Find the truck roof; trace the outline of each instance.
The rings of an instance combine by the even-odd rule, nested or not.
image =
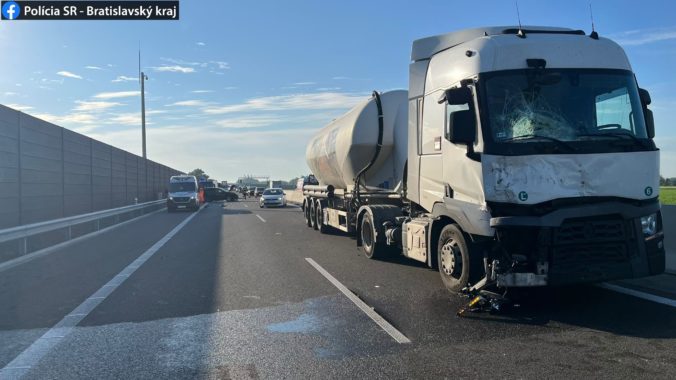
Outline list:
[[[470,29],[466,29],[444,34],[418,39],[413,42],[411,56],[411,61],[417,61],[431,58],[434,55],[439,52],[477,38],[493,35],[508,34],[516,34],[520,29],[527,35],[530,33],[543,33],[572,34],[585,35],[584,31],[558,27],[532,26],[495,26],[491,27],[483,27]]]

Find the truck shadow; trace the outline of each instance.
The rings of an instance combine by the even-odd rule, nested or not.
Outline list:
[[[248,210],[236,209],[229,209],[225,208],[222,210],[222,214],[225,215],[237,215],[248,214],[252,214],[252,212]]]
[[[468,313],[465,318],[496,321],[500,323],[526,325],[547,325],[554,322],[608,332],[619,335],[649,338],[671,339],[676,338],[676,309],[667,306],[618,293],[592,285],[564,287],[538,288],[517,291],[511,296],[516,306],[507,306],[503,311],[496,313]]]
[[[223,215],[233,215],[252,214],[251,210],[238,208],[232,208],[232,204],[237,202],[214,201],[209,202],[207,207],[210,207],[218,209],[222,212]]]
[[[391,264],[428,269],[436,272],[436,269],[429,268],[426,263],[421,262],[410,259],[404,256],[395,250],[387,255],[378,259],[379,261]],[[360,253],[363,254],[363,249],[359,248]]]
[[[300,208],[286,206],[288,207],[271,207],[261,208],[257,205],[256,204],[255,208],[261,211],[268,211],[282,213],[298,213],[301,211]]]

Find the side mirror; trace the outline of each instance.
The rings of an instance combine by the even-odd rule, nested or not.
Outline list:
[[[457,88],[452,88],[445,91],[438,101],[439,104],[446,102],[447,104],[452,105],[457,105],[468,104],[472,102],[472,94],[471,90],[467,87],[461,87]]]
[[[651,104],[651,98],[650,94],[647,90],[640,88],[639,89],[639,94],[640,100],[643,106],[644,107],[645,107]]]
[[[474,144],[476,132],[476,118],[474,112],[470,110],[455,111],[451,114],[448,123],[448,128],[447,139],[454,144],[460,143],[469,145]]]
[[[644,113],[645,121],[648,137],[652,139],[653,138],[655,137],[655,131],[654,120],[652,111],[646,108],[643,109]]]

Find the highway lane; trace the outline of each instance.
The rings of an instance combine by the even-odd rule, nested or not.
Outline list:
[[[464,319],[454,316],[465,300],[444,291],[436,271],[397,257],[382,261],[368,261],[354,245],[353,239],[338,233],[323,235],[304,226],[299,208],[259,209],[254,201],[214,204],[202,210],[85,317],[69,335],[30,369],[27,378],[186,378],[336,378],[357,377],[396,378],[453,376],[468,377],[657,377],[667,378],[676,368],[676,311],[672,308],[593,287],[531,292],[516,311],[499,315],[477,314]],[[3,366],[190,214],[156,214],[0,274],[0,303],[11,305],[0,317],[0,337],[4,343],[0,353]],[[398,344],[305,260],[310,257],[413,341],[409,344]]]
[[[0,272],[0,342],[0,368],[4,366],[43,332],[53,325],[116,274],[182,220],[186,215],[152,214],[130,223],[117,227],[106,233],[76,242],[50,254],[25,264]]]

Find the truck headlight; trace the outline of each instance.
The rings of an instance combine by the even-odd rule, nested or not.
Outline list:
[[[195,194],[194,196],[193,194],[190,198],[190,200],[195,200],[196,198]]]
[[[174,200],[173,196],[169,196],[169,198],[168,196],[169,200],[173,201]]]
[[[650,236],[654,235],[657,231],[657,214],[652,214],[647,216],[641,217],[641,225],[644,236]]]

